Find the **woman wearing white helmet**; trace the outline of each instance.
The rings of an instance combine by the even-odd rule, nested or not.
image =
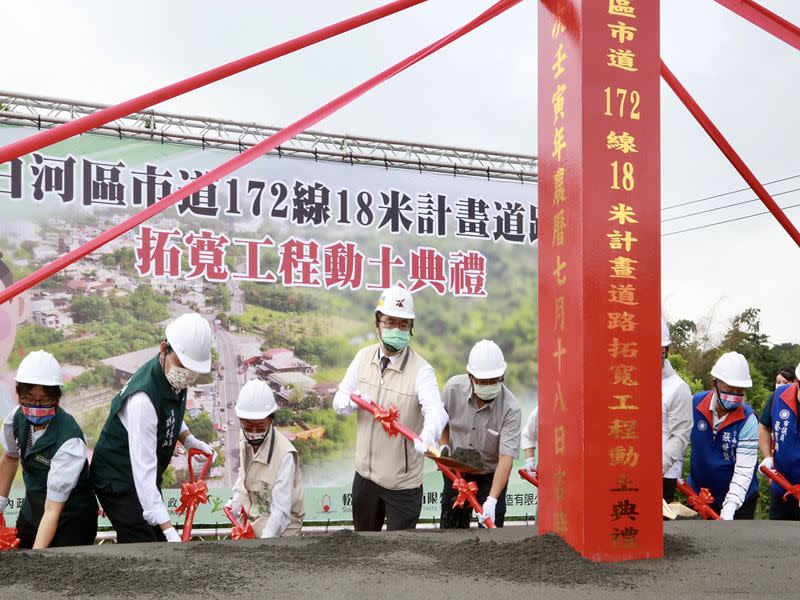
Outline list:
[[[161,482],[179,440],[186,449],[197,449],[207,454],[213,454],[212,447],[194,437],[183,422],[186,404],[187,388],[193,384],[199,374],[209,373],[211,364],[211,330],[208,322],[196,313],[185,313],[167,325],[159,353],[140,367],[112,401],[108,417],[99,437],[93,456],[91,467],[92,480],[100,503],[116,531],[118,543],[166,541],[180,542],[180,537],[172,524],[161,494]]]
[[[693,395],[693,426],[691,434],[691,448],[689,485],[697,492],[707,487],[715,499],[711,507],[725,520],[738,519],[753,519],[758,499],[758,482],[755,476],[757,459],[758,433],[757,419],[752,409],[746,402],[746,390],[752,387],[748,363],[743,355],[736,352],[727,352],[720,357],[711,370],[713,388]]]
[[[304,513],[304,493],[297,451],[288,439],[273,427],[273,415],[278,409],[272,390],[266,382],[259,380],[251,380],[241,389],[235,408],[242,430],[240,442],[240,465],[238,477],[233,487],[233,497],[225,504],[238,517],[243,511],[251,520],[256,535],[262,539],[296,535],[300,534]]]
[[[438,439],[447,421],[434,370],[409,344],[415,322],[414,303],[410,292],[401,286],[394,286],[381,292],[374,314],[378,342],[359,351],[349,367],[333,400],[333,408],[339,415],[349,415],[358,408],[350,399],[350,394],[359,391],[385,408],[395,405],[399,411],[399,422],[419,434],[413,445],[401,436],[389,437],[367,412],[357,411],[356,461],[352,495],[354,526],[357,531],[381,531],[385,521],[388,530],[413,529],[418,521],[422,505],[423,453]]]
[[[30,353],[21,362],[15,378],[19,405],[10,412],[3,422],[0,440],[6,452],[0,458],[0,515],[6,507],[11,485],[18,467],[22,462],[25,495],[16,524],[21,548],[42,548],[93,544],[97,533],[97,505],[90,479],[83,433],[73,417],[59,407],[62,379],[60,366],[51,354],[41,350]]]

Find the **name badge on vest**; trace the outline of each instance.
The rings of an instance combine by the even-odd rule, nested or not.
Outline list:
[[[34,460],[43,464],[49,467],[51,464],[51,460],[50,460],[39,454],[36,454],[33,458]]]

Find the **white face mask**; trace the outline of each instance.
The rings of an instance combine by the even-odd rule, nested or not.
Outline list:
[[[502,389],[502,383],[498,383],[487,385],[482,385],[473,383],[473,388],[476,395],[485,402],[490,402],[498,397]]]
[[[174,389],[179,390],[186,389],[194,383],[198,377],[198,373],[186,368],[175,365],[170,358],[170,368],[166,375],[167,380]]]

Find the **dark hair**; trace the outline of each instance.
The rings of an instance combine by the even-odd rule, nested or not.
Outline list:
[[[785,367],[780,369],[776,375],[777,378],[778,374],[788,381],[793,382],[797,381],[795,370],[793,367]]]
[[[0,279],[6,288],[11,286],[14,281],[12,274],[8,266],[2,260],[3,255],[4,254],[0,253]]]
[[[46,385],[17,382],[16,385],[16,391],[18,396],[26,395],[32,391],[35,387],[41,387],[44,391],[47,397],[57,403],[61,399],[62,393],[61,387],[57,385]]]

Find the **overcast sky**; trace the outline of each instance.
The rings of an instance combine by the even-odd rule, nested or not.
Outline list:
[[[219,3],[205,0],[141,0],[131,3],[78,0],[51,2],[29,0],[21,10],[6,13],[3,30],[5,54],[0,70],[0,89],[107,103],[120,101],[382,4],[375,0],[305,0]],[[317,128],[332,132],[532,154],[536,153],[537,65],[536,0],[529,0],[392,80],[320,124]],[[800,112],[800,53],[709,0],[663,0],[661,55],[763,182],[798,176],[767,187],[773,193],[800,188]],[[160,110],[281,125],[287,124],[463,23],[490,4],[490,0],[430,0],[421,6],[161,105]],[[718,329],[732,315],[751,305],[762,309],[762,323],[772,342],[800,341],[800,251],[770,216],[762,216],[663,238],[663,298],[666,317],[701,319],[713,311]],[[744,183],[667,87],[662,83],[662,203],[664,208],[745,187]],[[763,211],[760,201],[666,222],[665,233]],[[756,198],[746,191],[663,212],[669,218]],[[762,0],[763,5],[793,22],[800,23],[800,3],[796,0]],[[780,205],[800,204],[800,191],[776,197]],[[794,223],[800,227],[800,208],[786,211]]]

